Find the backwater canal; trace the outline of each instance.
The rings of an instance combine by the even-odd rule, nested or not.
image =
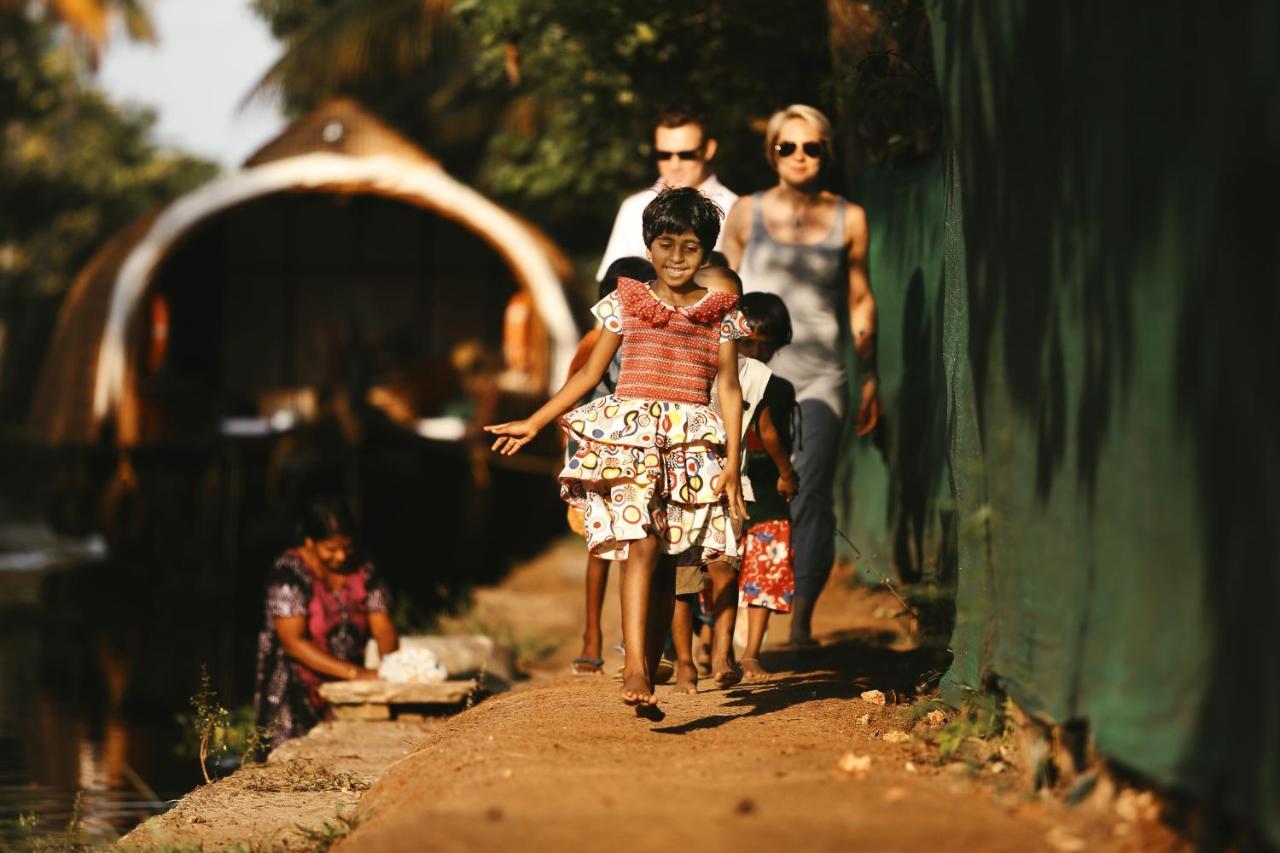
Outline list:
[[[55,533],[38,494],[42,471],[6,477],[0,488],[0,849],[24,849],[33,840],[55,844],[75,817],[79,843],[107,844],[201,783],[198,761],[178,751],[191,737],[179,722],[207,666],[219,703],[233,711],[251,704],[256,635],[262,624],[262,582],[275,556],[294,539],[293,514],[256,482],[263,465],[242,449],[233,457],[136,459],[140,489],[115,517],[131,534],[123,546],[86,527],[71,535]],[[491,471],[493,489],[459,491],[468,482],[470,461],[459,454],[423,456],[419,447],[408,453],[372,454],[362,468],[358,503],[363,517],[363,550],[380,563],[396,597],[400,630],[423,630],[441,610],[463,604],[472,585],[497,581],[515,562],[539,550],[565,524],[553,480],[541,472]]]

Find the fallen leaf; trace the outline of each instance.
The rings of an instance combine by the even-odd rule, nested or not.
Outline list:
[[[895,786],[886,790],[883,798],[885,803],[892,803],[901,801],[907,797],[907,792],[905,788]]]
[[[1153,822],[1159,818],[1159,805],[1153,793],[1149,791],[1137,791],[1127,787],[1117,795],[1114,808],[1120,818],[1128,822]]]
[[[863,776],[869,771],[872,761],[871,756],[867,755],[856,755],[851,752],[846,752],[839,760],[837,764],[837,769],[856,778]]]
[[[1046,842],[1053,848],[1064,853],[1078,853],[1085,850],[1087,845],[1084,840],[1073,834],[1064,827],[1056,826],[1046,834]]]

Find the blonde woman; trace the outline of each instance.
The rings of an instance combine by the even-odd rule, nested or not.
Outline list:
[[[831,124],[825,115],[813,107],[797,104],[774,113],[767,126],[764,153],[779,177],[776,186],[737,201],[725,221],[724,251],[732,267],[741,274],[745,291],[772,292],[783,299],[793,323],[792,344],[778,353],[768,366],[795,386],[802,417],[794,464],[800,480],[799,492],[790,505],[796,581],[790,640],[794,647],[812,646],[811,621],[814,605],[828,578],[834,559],[833,481],[849,389],[843,359],[844,344],[851,340],[863,365],[858,393],[857,434],[871,434],[879,418],[878,379],[875,369],[876,311],[867,271],[868,229],[864,210],[819,186],[820,174],[832,161]]]

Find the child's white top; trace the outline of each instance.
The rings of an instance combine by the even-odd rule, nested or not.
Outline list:
[[[762,361],[742,356],[738,356],[738,369],[744,409],[741,422],[740,448],[741,454],[741,485],[744,502],[752,502],[756,499],[749,479],[745,474],[746,452],[745,434],[763,397],[770,378],[774,374]],[[711,404],[718,414],[722,414],[719,408],[717,382],[712,388]]]

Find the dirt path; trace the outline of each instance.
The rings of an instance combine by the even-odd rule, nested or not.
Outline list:
[[[850,589],[846,577],[835,577],[814,621],[825,648],[807,662],[768,652],[764,660],[779,676],[763,686],[709,692],[677,697],[661,689],[662,721],[639,720],[618,701],[615,680],[567,676],[567,661],[576,655],[581,593],[581,545],[566,542],[514,573],[500,588],[479,591],[471,621],[542,659],[540,675],[508,694],[491,699],[427,732],[422,749],[391,766],[359,803],[360,825],[341,845],[341,850],[701,850],[783,850],[795,844],[807,850],[1172,850],[1178,845],[1154,826],[1118,820],[1113,810],[1068,809],[1057,801],[1036,797],[1016,769],[1000,775],[940,760],[920,721],[910,742],[888,742],[883,735],[911,728],[909,705],[893,705],[893,690],[905,695],[938,655],[915,648],[897,620],[893,598]],[[606,646],[617,639],[617,607],[612,595],[606,607]],[[871,705],[857,697],[872,686],[891,693],[888,706]],[[609,650],[607,672],[619,656]],[[773,636],[786,636],[781,619]]]
[[[803,660],[766,649],[762,661],[777,674],[769,684],[715,692],[704,678],[699,696],[677,696],[660,687],[662,720],[639,719],[618,700],[619,683],[607,677],[572,678],[566,665],[579,651],[583,552],[580,542],[567,540],[513,573],[500,587],[477,590],[473,610],[449,627],[457,631],[483,631],[520,652],[533,678],[456,716],[415,721],[326,724],[273,754],[269,763],[197,790],[123,839],[121,849],[325,850],[336,841],[341,851],[630,850],[766,851],[901,851],[927,849],[998,851],[1111,851],[1183,849],[1168,833],[1109,799],[1074,809],[1034,793],[1016,759],[947,763],[932,742],[942,729],[929,726],[910,702],[921,676],[945,662],[943,652],[917,648],[892,596],[851,588],[847,573],[836,573],[814,619],[822,651]],[[606,672],[617,667],[618,609],[612,594],[605,608]],[[883,706],[861,700],[861,692],[874,687],[889,695]],[[786,619],[773,625],[773,637],[786,637]]]

